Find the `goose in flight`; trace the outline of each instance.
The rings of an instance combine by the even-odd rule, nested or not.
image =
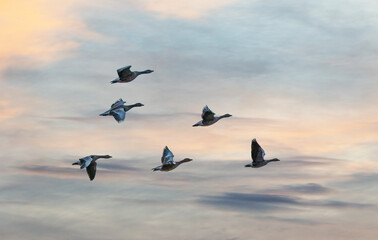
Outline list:
[[[119,83],[125,83],[133,81],[136,77],[142,74],[146,74],[154,72],[153,71],[153,70],[137,71],[130,71],[131,65],[127,66],[126,66],[119,69],[117,71],[119,77],[110,82],[112,83],[110,84]]]
[[[275,158],[268,160],[264,160],[265,153],[264,151],[257,142],[255,138],[254,138],[251,143],[251,151],[252,163],[245,165],[245,167],[258,168],[267,165],[269,162],[280,161],[279,159]]]
[[[220,116],[214,117],[215,113],[210,110],[207,105],[203,108],[202,116],[201,114],[202,120],[197,123],[193,125],[193,127],[200,126],[208,126],[213,124],[220,120],[220,119],[228,117],[229,117],[233,116],[229,114],[225,114]]]
[[[112,158],[112,157],[108,155],[91,155],[80,159],[76,162],[72,163],[72,165],[80,165],[80,169],[82,169],[85,167],[90,180],[91,181],[95,178],[96,172],[96,168],[97,164],[96,161],[100,158],[107,158],[105,159]]]
[[[163,171],[167,172],[172,170],[176,168],[181,164],[183,163],[192,161],[192,159],[188,158],[186,158],[180,161],[176,162],[173,159],[174,155],[173,154],[168,148],[167,145],[164,149],[162,157],[161,156],[161,161],[162,165],[154,168],[151,170],[156,171]]]
[[[138,103],[131,105],[124,105],[126,102],[121,99],[123,98],[121,98],[112,104],[110,110],[107,111],[99,115],[101,116],[105,116],[112,115],[117,122],[119,123],[125,119],[126,113],[126,112],[135,107],[139,107],[144,106],[143,104],[139,103]]]

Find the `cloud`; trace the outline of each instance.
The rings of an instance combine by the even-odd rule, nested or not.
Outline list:
[[[85,169],[80,169],[76,166],[70,166],[71,162],[66,165],[70,167],[64,167],[60,162],[55,167],[50,161],[51,165],[33,164],[34,163],[21,165],[15,168],[22,173],[32,175],[36,175],[44,177],[53,178],[76,179],[82,179],[84,174],[86,177],[86,173]],[[122,178],[126,177],[127,178],[133,175],[138,175],[139,172],[143,171],[143,169],[137,168],[124,163],[110,163],[102,162],[97,164],[97,178],[101,175],[101,179],[107,179],[109,180]]]
[[[0,101],[0,121],[7,120],[5,119],[13,118],[20,115],[24,112],[24,108],[21,106],[13,106],[9,103],[11,102],[6,101],[2,100],[4,101]]]
[[[17,1],[2,1],[0,5],[0,13],[4,21],[0,21],[0,26],[2,30],[0,33],[0,38],[4,47],[0,49],[0,73],[5,69],[9,67],[17,68],[18,71],[25,69],[38,67],[45,64],[62,59],[72,54],[72,51],[78,48],[80,39],[101,38],[100,35],[89,30],[84,23],[70,12],[73,8],[72,2],[68,1],[61,3],[59,7],[56,7],[47,0],[37,0],[32,3],[26,0],[21,0]]]
[[[12,122],[9,120],[15,120],[20,121],[29,114],[35,111],[35,109],[42,108],[46,105],[40,98],[29,93],[26,89],[13,87],[6,84],[0,82],[0,88],[6,89],[6,91],[3,91],[0,97],[0,122],[4,122],[0,127],[0,132],[3,128],[9,130],[10,128],[6,126]],[[1,76],[1,69],[0,74]]]
[[[6,239],[29,239],[33,236],[39,236],[36,238],[43,239],[67,239],[67,237],[71,239],[90,239],[85,237],[80,234],[71,226],[69,221],[62,220],[60,215],[55,215],[54,220],[49,221],[49,220],[45,218],[43,213],[40,212],[34,216],[27,216],[23,215],[22,218],[19,214],[13,213],[2,213],[0,217],[2,223],[0,227],[0,231],[2,232],[2,237]],[[23,208],[19,208],[17,212],[24,211],[26,210]],[[61,224],[56,224],[56,221],[60,221]],[[19,231],[21,227],[23,230]]]
[[[378,181],[378,174],[373,171],[377,168],[373,166],[369,169],[367,169],[363,172],[356,172],[343,176],[345,177],[330,182],[331,186],[339,189],[343,189],[344,191],[348,191],[349,195],[354,197],[356,199],[360,199],[359,194],[365,194],[363,201],[367,202],[371,201],[375,201],[375,194],[374,194],[377,190],[376,182]]]
[[[167,18],[190,19],[199,19],[205,16],[211,12],[217,9],[230,5],[239,1],[240,0],[206,0],[208,1],[194,0],[189,2],[184,0],[175,0],[177,1],[163,0],[159,1],[153,0],[141,0],[139,3],[142,9],[155,13],[159,16]]]
[[[229,193],[225,193],[219,196],[202,196],[198,201],[199,203],[218,208],[223,208],[235,211],[247,211],[266,212],[280,210],[286,210],[296,208],[312,208],[314,207],[340,209],[338,208],[350,208],[359,209],[372,206],[368,204],[364,204],[331,200],[307,200],[302,198],[283,195],[265,194],[258,194],[238,193],[233,192]]]
[[[278,188],[272,189],[268,189],[263,192],[267,192],[272,193],[296,194],[317,195],[322,195],[330,193],[334,191],[333,189],[325,187],[319,184],[315,183],[309,183],[305,184],[287,185],[284,185]]]
[[[259,216],[259,219],[271,221],[277,221],[287,223],[293,223],[297,224],[313,226],[316,225],[325,224],[325,222],[321,222],[314,220],[313,220],[306,218],[290,218],[271,216]]]

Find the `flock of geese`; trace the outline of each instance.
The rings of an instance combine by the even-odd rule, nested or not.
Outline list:
[[[125,105],[126,102],[121,98],[112,104],[109,110],[99,115],[102,116],[113,116],[118,123],[123,122],[126,116],[126,112],[135,107],[140,107],[145,106],[141,103],[137,103],[130,105]],[[279,159],[275,158],[268,160],[264,160],[265,153],[254,137],[251,143],[251,154],[252,162],[244,166],[246,167],[257,168],[267,165],[269,162],[280,161]],[[79,165],[81,169],[86,168],[87,173],[91,182],[95,178],[97,165],[96,161],[101,158],[107,159],[113,157],[109,155],[91,155],[79,159],[78,161],[73,163],[72,165]],[[167,146],[165,146],[161,159],[161,165],[152,169],[154,171],[162,171],[167,172],[176,168],[183,163],[193,161],[189,157],[177,162],[173,160],[174,156]],[[110,82],[111,84],[118,83],[127,83],[132,81],[142,74],[148,74],[153,72],[153,70],[137,71],[131,71],[131,66],[126,66],[117,70],[118,75],[119,77]],[[219,116],[215,116],[215,114],[208,106],[204,106],[202,113],[202,120],[193,125],[193,127],[202,126],[209,126],[214,124],[223,118],[231,117],[233,115],[227,114]]]

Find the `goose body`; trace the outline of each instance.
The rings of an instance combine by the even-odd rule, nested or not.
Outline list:
[[[146,74],[154,72],[153,71],[153,70],[137,71],[131,71],[131,65],[120,68],[120,69],[117,70],[118,76],[118,78],[117,78],[112,81],[111,80],[111,84],[118,83],[125,83],[133,81],[135,78],[142,74]]]
[[[124,105],[126,102],[121,99],[123,98],[121,98],[112,104],[110,109],[107,111],[99,115],[102,116],[109,116],[109,115],[113,116],[115,120],[119,123],[125,120],[126,112],[135,107],[140,107],[145,105],[138,103],[130,105]]]
[[[280,161],[279,159],[275,158],[268,160],[264,160],[265,152],[257,142],[258,141],[254,138],[251,143],[251,153],[252,163],[245,165],[245,167],[258,168],[262,167],[268,164],[269,162]]]
[[[96,172],[97,163],[95,162],[100,158],[105,158],[107,159],[112,157],[108,155],[91,155],[80,159],[76,162],[72,163],[72,165],[80,165],[80,169],[86,168],[86,170],[90,180],[91,181],[95,178]]]
[[[167,172],[172,170],[176,168],[181,164],[185,162],[189,162],[193,160],[189,158],[186,158],[180,161],[176,162],[173,159],[174,155],[173,154],[168,148],[167,146],[166,146],[163,151],[163,156],[162,154],[161,161],[162,165],[154,168],[151,170],[156,171],[162,171]]]
[[[193,125],[193,127],[200,126],[209,126],[215,123],[221,119],[224,118],[233,116],[229,114],[225,114],[220,116],[215,116],[215,113],[210,110],[207,105],[203,108],[203,109],[201,117],[202,117],[202,120],[197,123]]]

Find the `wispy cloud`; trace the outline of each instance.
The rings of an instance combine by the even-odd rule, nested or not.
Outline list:
[[[75,166],[66,167],[62,166],[62,163],[58,163],[57,166],[50,165],[45,165],[31,164],[18,166],[17,170],[24,174],[37,175],[42,177],[55,178],[63,178],[67,179],[76,178],[86,178],[86,173],[85,169],[79,169]],[[130,163],[125,164],[115,163],[108,163],[102,162],[97,164],[97,178],[102,177],[100,178],[111,179],[125,178],[123,177],[129,178],[133,176],[135,177],[144,169],[134,167],[136,162],[134,160],[134,165],[130,167]]]
[[[280,210],[287,210],[290,208],[297,208],[298,211],[301,208],[311,208],[315,207],[326,208],[364,208],[371,207],[371,204],[365,204],[348,202],[333,200],[306,200],[302,198],[297,197],[293,197],[285,195],[263,194],[241,193],[226,193],[219,196],[202,196],[198,201],[209,206],[221,208],[225,208],[229,210],[240,211],[253,211],[262,212]]]
[[[64,58],[72,54],[72,50],[76,49],[80,46],[78,39],[83,38],[87,39],[100,36],[97,33],[90,31],[80,19],[69,13],[73,6],[71,2],[67,1],[58,8],[54,7],[47,0],[37,0],[32,3],[24,0],[19,1],[3,1],[1,4],[1,17],[7,21],[3,21],[0,25],[2,29],[0,36],[2,44],[7,47],[0,49],[0,72],[8,67],[16,67],[20,72],[24,69],[33,68]]]
[[[143,0],[139,2],[142,9],[155,13],[157,16],[184,19],[198,19],[205,16],[210,12],[215,10],[232,4],[240,0],[210,0],[205,2],[196,0],[190,2],[190,3],[184,0],[178,0],[173,2],[168,0],[157,1],[151,0]]]
[[[378,239],[375,229],[377,165],[377,99],[376,94],[377,33],[376,2],[369,0],[339,2],[332,0],[309,1],[239,0],[202,1],[102,0],[66,1],[38,0],[32,1],[0,1],[2,31],[0,35],[4,48],[0,49],[0,155],[3,160],[0,177],[1,233],[6,239],[121,239],[123,235],[133,239],[187,239],[245,239],[269,225],[269,230],[258,236],[264,239],[282,238],[287,239]],[[129,111],[125,120],[120,125],[110,117],[98,117],[120,96],[129,103],[141,102],[146,106]],[[189,157],[195,160],[167,173],[152,172],[151,168],[158,166],[164,145],[169,145],[177,160]],[[251,161],[251,138],[257,138],[268,158],[277,157],[282,161],[258,169],[244,168],[245,164]],[[108,154],[114,157],[108,161],[98,161],[96,180],[90,182],[85,170],[70,164],[79,158],[90,154]],[[128,84],[109,84],[117,76],[116,68],[131,64],[134,70],[154,69],[153,74],[143,76]],[[200,120],[202,106],[207,105],[218,114],[229,113],[234,116],[209,127],[193,128],[192,124]]]
[[[262,190],[265,192],[273,193],[277,193],[289,195],[295,194],[316,195],[322,195],[331,193],[336,190],[320,185],[320,184],[315,183],[310,183],[306,184],[303,184],[285,185],[278,188]]]

